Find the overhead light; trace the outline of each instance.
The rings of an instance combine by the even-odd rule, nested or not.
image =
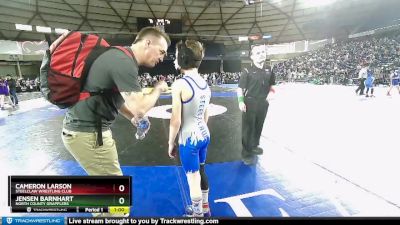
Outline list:
[[[36,31],[39,32],[47,33],[51,33],[51,28],[50,27],[36,26]]]
[[[55,32],[58,34],[62,34],[68,32],[68,30],[67,29],[59,28],[55,28]]]
[[[31,25],[19,24],[15,24],[16,29],[19,30],[32,31],[32,27]]]
[[[303,4],[304,4],[309,7],[316,7],[328,5],[333,3],[337,0],[303,0]]]
[[[261,3],[263,1],[261,0],[243,0],[244,4],[247,5],[252,5],[257,3]]]
[[[244,51],[241,52],[242,55],[246,55],[246,52]]]
[[[263,39],[269,39],[273,37],[270,35],[263,35]]]
[[[239,36],[238,40],[241,42],[242,41],[247,41],[248,39],[248,37],[246,36]]]

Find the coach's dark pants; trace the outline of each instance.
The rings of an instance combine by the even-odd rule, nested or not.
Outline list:
[[[264,98],[259,98],[245,97],[246,111],[242,115],[242,157],[247,158],[253,155],[252,149],[256,148],[259,144],[264,122],[266,117],[269,105],[268,101]]]

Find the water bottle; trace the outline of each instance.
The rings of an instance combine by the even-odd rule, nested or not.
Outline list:
[[[136,139],[141,140],[143,140],[144,139],[147,132],[149,128],[150,124],[150,123],[147,117],[145,117],[139,120],[137,127],[137,131],[135,135]]]

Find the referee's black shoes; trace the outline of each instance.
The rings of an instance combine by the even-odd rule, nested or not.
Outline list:
[[[257,164],[256,163],[256,160],[258,158],[252,155],[251,156],[245,157],[242,158],[243,163],[248,166],[253,165]]]
[[[263,154],[263,149],[259,147],[257,147],[251,150],[252,152],[253,153],[257,155],[259,155]]]

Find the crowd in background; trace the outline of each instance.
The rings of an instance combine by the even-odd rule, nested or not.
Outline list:
[[[306,53],[275,65],[274,70],[278,79],[289,81],[311,81],[321,83],[351,84],[354,79],[358,77],[358,73],[360,69],[361,64],[368,62],[372,71],[376,79],[376,83],[389,83],[389,72],[400,65],[400,36],[398,33],[384,36],[377,36],[360,38],[352,40],[342,41],[327,45],[317,50]]]
[[[36,79],[24,78],[18,78],[11,76],[15,81],[16,87],[16,92],[26,92],[39,91],[40,89],[40,82],[38,76]],[[4,80],[6,78],[0,78]]]
[[[306,82],[318,84],[336,84],[351,85],[357,83],[357,77],[363,63],[368,62],[370,68],[373,72],[376,84],[388,84],[390,79],[390,73],[395,68],[400,67],[400,32],[397,31],[390,34],[379,35],[364,37],[342,41],[338,41],[332,44],[328,44],[319,49],[305,53],[274,65],[273,70],[278,81],[299,82]],[[210,86],[225,84],[233,84],[238,83],[241,72],[214,72],[212,73],[200,73]],[[166,81],[169,86],[177,79],[181,78],[181,75],[172,74],[151,76],[149,73],[144,73],[139,76],[139,82],[142,87],[151,87],[158,81],[162,79]],[[17,92],[34,91],[39,91],[40,83],[39,79],[19,78],[15,78]]]
[[[231,84],[238,83],[240,76],[240,72],[228,72],[220,73],[214,72],[212,73],[200,73],[200,74],[207,82],[209,86],[219,85],[226,84]],[[167,82],[168,86],[171,86],[174,81],[182,77],[182,75],[169,74],[167,75],[158,75],[152,76],[148,73],[144,73],[139,76],[138,80],[142,87],[151,87],[160,80],[164,80]]]
[[[40,89],[40,83],[39,78],[34,79],[24,78],[20,78],[16,80],[16,84],[17,92],[24,92],[39,91]]]
[[[212,73],[207,73],[201,74],[210,86],[216,85],[238,83],[240,76],[240,72],[231,72],[219,73],[216,72]],[[171,74],[165,75],[158,75],[152,76],[148,73],[142,73],[138,78],[139,84],[143,87],[153,87],[154,84],[160,80],[165,80],[170,87],[174,81],[182,77],[182,75]],[[39,78],[34,79],[26,78],[14,78],[16,81],[16,92],[23,92],[40,91],[40,83]]]
[[[345,40],[326,45],[319,49],[305,53],[274,65],[273,68],[277,81],[300,82],[307,82],[317,84],[333,84],[352,85],[358,83],[358,74],[363,64],[367,63],[375,78],[375,84],[389,84],[391,72],[396,68],[400,67],[400,32],[396,32]],[[230,72],[220,73],[215,72],[213,73],[202,74],[204,78],[210,86],[231,83],[238,83],[240,76],[240,72],[228,73]],[[152,77],[148,74],[143,74],[140,79],[143,87],[152,86],[162,75]],[[169,85],[175,80],[181,77],[171,74],[166,76],[166,80]]]

